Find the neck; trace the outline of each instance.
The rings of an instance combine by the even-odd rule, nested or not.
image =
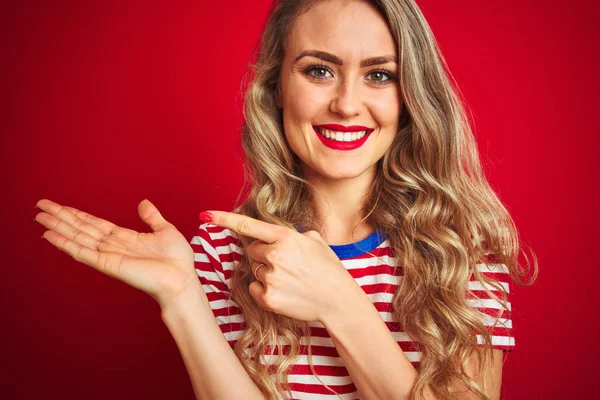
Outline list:
[[[357,177],[345,179],[330,179],[317,174],[307,168],[303,169],[305,178],[317,189],[314,193],[315,204],[319,224],[322,228],[321,234],[326,242],[331,245],[336,245],[352,243],[364,239],[375,230],[364,221],[360,222],[365,216],[363,207],[375,179],[376,167],[374,166]]]

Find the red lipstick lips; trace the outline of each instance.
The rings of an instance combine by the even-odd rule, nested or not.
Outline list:
[[[370,134],[374,130],[367,127],[361,126],[346,126],[335,124],[327,124],[323,125],[313,126],[315,132],[324,145],[335,150],[352,150],[361,147],[367,140]],[[366,131],[366,134],[360,139],[348,142],[344,141],[339,141],[325,137],[317,129],[317,128],[330,130],[338,132],[357,132]]]

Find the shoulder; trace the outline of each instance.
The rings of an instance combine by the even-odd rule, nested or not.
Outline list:
[[[209,261],[213,264],[221,264],[224,269],[232,269],[234,263],[240,260],[243,253],[243,248],[240,240],[236,233],[228,229],[209,223],[202,223],[198,228],[192,238],[190,243],[195,255],[195,261]]]

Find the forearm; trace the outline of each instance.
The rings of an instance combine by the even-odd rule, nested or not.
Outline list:
[[[183,294],[173,303],[161,311],[162,318],[172,335],[180,351],[192,383],[197,400],[240,399],[257,399],[264,400],[264,396],[249,376],[222,333],[213,315],[206,297],[200,284],[196,288]]]
[[[343,311],[332,313],[322,322],[329,333],[355,385],[363,398],[371,400],[378,399],[408,399],[417,377],[417,372],[398,345],[376,309],[367,297],[359,293],[346,304]]]

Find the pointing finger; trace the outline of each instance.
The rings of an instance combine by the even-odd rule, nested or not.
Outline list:
[[[216,225],[227,228],[241,235],[255,238],[267,243],[273,243],[285,233],[288,228],[268,223],[235,213],[219,211],[208,211],[207,213],[212,216],[212,220],[206,217],[206,213],[201,213],[201,218]]]

